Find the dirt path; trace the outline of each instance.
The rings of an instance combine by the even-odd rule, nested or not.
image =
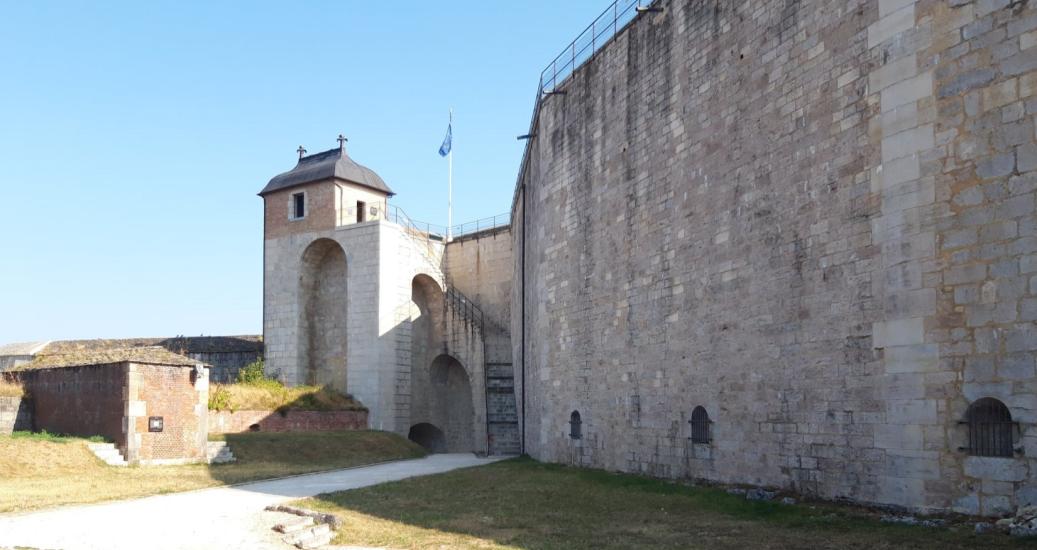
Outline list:
[[[0,546],[25,546],[37,548],[72,550],[169,549],[216,549],[239,548],[284,550],[288,547],[270,532],[270,514],[262,511],[266,506],[322,493],[358,488],[407,478],[444,472],[494,462],[497,458],[478,458],[470,454],[438,454],[424,458],[295,477],[286,479],[85,506],[78,506],[18,515],[0,515]]]

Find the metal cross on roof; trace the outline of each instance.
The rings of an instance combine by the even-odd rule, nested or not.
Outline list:
[[[340,134],[339,133],[337,140],[339,142],[340,150],[344,150],[345,144],[347,141],[348,143],[348,138],[344,137],[344,135]]]
[[[299,159],[301,160],[307,151],[304,147],[300,145],[297,151],[299,155]]]

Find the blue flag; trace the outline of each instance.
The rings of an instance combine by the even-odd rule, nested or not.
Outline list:
[[[439,154],[445,157],[450,153],[452,145],[452,123],[450,123],[445,137],[443,142],[439,150]]]

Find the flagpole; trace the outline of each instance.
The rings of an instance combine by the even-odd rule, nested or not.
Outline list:
[[[452,142],[448,154],[448,213],[447,242],[452,241]],[[452,109],[451,107],[449,117],[449,122],[452,134]]]

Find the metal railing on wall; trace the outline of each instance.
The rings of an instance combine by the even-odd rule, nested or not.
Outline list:
[[[509,225],[510,221],[510,213],[503,213],[491,217],[483,218],[473,221],[452,226],[450,235],[454,238],[456,238],[487,230]]]
[[[455,225],[451,227],[449,233],[446,226],[412,220],[401,208],[391,205],[386,213],[385,219],[390,222],[395,223],[432,240],[445,241],[446,236],[449,235],[455,238],[487,230],[505,226],[510,223],[510,213],[505,213]]]
[[[645,9],[652,4],[654,0],[616,0],[570,43],[542,72],[540,80],[540,93],[552,93],[585,61],[591,58],[596,51],[618,33],[624,26],[635,18],[641,9]]]

